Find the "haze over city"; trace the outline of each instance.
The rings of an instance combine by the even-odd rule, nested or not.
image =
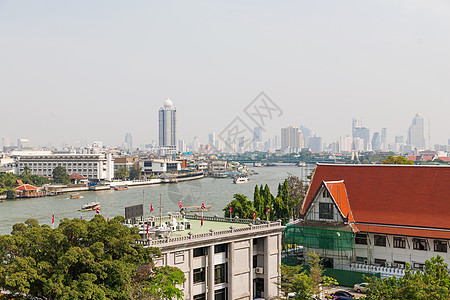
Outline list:
[[[132,132],[135,145],[145,144],[158,139],[158,111],[167,97],[172,100],[178,112],[180,138],[190,142],[196,135],[205,143],[209,132],[221,132],[263,90],[284,112],[267,126],[264,138],[280,133],[280,127],[305,125],[329,143],[352,133],[351,122],[354,117],[362,118],[364,125],[376,132],[388,127],[391,143],[395,135],[405,135],[416,113],[421,112],[427,125],[430,118],[431,130],[431,144],[446,144],[450,136],[447,113],[450,108],[448,83],[450,62],[450,4],[445,1],[313,1],[291,2],[287,5],[268,1],[186,2],[139,2],[132,5],[118,1],[79,3],[63,3],[55,1],[28,3],[0,1],[0,76],[2,105],[0,123],[0,136],[12,139],[28,138],[33,145],[59,144],[63,142],[102,140],[106,144],[121,144],[126,132]]]

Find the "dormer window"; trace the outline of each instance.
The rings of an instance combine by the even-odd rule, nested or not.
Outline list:
[[[319,218],[322,219],[333,219],[333,203],[319,203]]]
[[[327,190],[324,190],[323,193],[323,198],[329,198],[329,194]]]

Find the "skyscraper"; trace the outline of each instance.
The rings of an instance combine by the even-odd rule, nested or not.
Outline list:
[[[382,150],[381,149],[382,145],[381,141],[381,137],[379,132],[374,132],[372,139],[372,149],[376,151]]]
[[[407,140],[407,144],[411,145],[413,148],[424,149],[425,149],[424,125],[424,120],[420,113],[417,113],[415,117],[413,118],[412,123],[409,128],[408,131]]]
[[[131,147],[133,147],[132,142],[132,137],[131,133],[126,133],[125,137],[125,141],[126,149],[129,151],[127,152],[131,152],[133,148]]]
[[[387,128],[382,128],[381,133],[381,150],[384,151],[388,151],[389,149],[388,145]]]
[[[163,107],[160,108],[159,113],[159,147],[168,147],[172,148],[176,151],[178,141],[177,136],[177,114],[176,109],[173,105],[173,102],[169,99],[164,101]]]
[[[290,126],[285,128],[281,128],[281,148],[287,150],[292,153],[293,152],[299,152],[300,150],[303,146],[303,136],[300,128]]]

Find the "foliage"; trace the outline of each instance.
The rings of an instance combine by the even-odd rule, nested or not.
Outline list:
[[[382,164],[393,164],[410,165],[414,165],[414,162],[405,158],[406,157],[401,156],[397,156],[389,155],[386,159],[382,161]]]
[[[130,299],[133,289],[133,279],[138,276],[138,266],[147,265],[152,265],[152,257],[161,253],[155,248],[145,248],[134,243],[139,237],[136,230],[128,228],[122,225],[123,217],[117,217],[108,222],[100,215],[96,215],[91,221],[76,219],[63,219],[55,230],[47,225],[39,225],[36,220],[30,219],[23,223],[15,224],[11,235],[0,236],[0,287],[11,292],[11,297],[17,299],[24,295],[48,299]],[[179,269],[173,269],[168,281],[162,276],[157,283],[161,290],[168,295],[174,295],[180,292],[174,290],[173,284],[179,282],[184,274]],[[154,274],[165,273],[155,268],[151,268]],[[156,275],[145,280],[151,283]]]
[[[253,201],[247,201],[245,195],[235,194],[234,197],[236,199],[231,202],[223,209],[226,217],[229,217],[229,208],[231,203],[233,217],[237,215],[241,218],[253,219],[253,211],[255,212],[255,216],[263,220],[267,219],[272,221],[281,220],[286,222],[290,219],[298,216],[300,212],[304,197],[307,188],[298,177],[291,175],[280,184],[279,184],[276,198],[272,194],[268,185],[255,186],[254,192]],[[267,215],[267,209],[269,209],[269,215]],[[244,197],[246,201],[242,201]],[[293,192],[291,194],[291,187]]]
[[[410,265],[406,264],[405,276],[399,278],[393,277],[381,279],[371,277],[367,279],[369,283],[366,293],[366,299],[380,300],[385,299],[450,299],[450,276],[447,270],[447,265],[442,257],[438,256],[426,261],[424,272],[415,272],[410,269]]]
[[[320,257],[316,254],[312,252],[309,252],[307,262],[310,267],[309,272],[301,270],[304,268],[301,265],[297,266],[280,265],[281,280],[277,284],[286,298],[289,293],[295,293],[294,299],[310,299],[313,295],[320,299],[320,287],[326,287],[338,285],[338,282],[333,278],[323,275],[324,271]]]
[[[154,269],[153,267],[151,271],[139,274],[134,280],[132,299],[183,299],[183,292],[175,286],[178,285],[183,284],[186,280],[183,272],[177,268],[168,266]]]
[[[142,168],[139,164],[140,163],[137,163],[133,164],[129,172],[130,179],[133,180],[139,180],[141,178]]]
[[[64,184],[68,184],[72,183],[70,181],[69,175],[67,172],[66,168],[62,166],[58,166],[54,168],[52,174],[53,180],[57,183]]]
[[[23,183],[37,186],[41,186],[44,184],[49,183],[49,180],[47,178],[36,175],[30,175],[30,173],[24,171],[21,176],[10,173],[0,173],[0,190],[3,189],[10,190],[14,188],[17,184],[16,185],[17,180],[22,180]]]
[[[308,252],[307,264],[310,266],[310,271],[309,276],[311,281],[310,285],[314,295],[318,298],[320,297],[320,287],[323,286],[327,287],[334,286],[338,285],[338,282],[334,278],[323,275],[324,271],[323,265],[321,263],[322,260],[319,255],[313,252]]]
[[[121,166],[115,171],[114,176],[114,177],[118,179],[125,180],[129,177],[129,169],[127,167],[123,166]]]
[[[252,219],[253,217],[253,212],[252,208],[253,206],[252,201],[247,200],[247,197],[241,194],[234,194],[233,198],[234,198],[228,206],[223,209],[225,213],[225,217],[234,217],[237,216],[240,218],[248,219]],[[232,208],[232,212],[231,216],[230,215],[230,204]]]

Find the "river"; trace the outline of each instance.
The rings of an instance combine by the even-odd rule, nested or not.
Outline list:
[[[183,206],[201,205],[202,203],[214,206],[204,215],[223,215],[222,209],[233,199],[233,195],[237,193],[246,195],[249,199],[253,199],[253,193],[255,185],[268,184],[272,193],[276,195],[278,183],[282,182],[290,173],[303,179],[311,173],[311,166],[301,167],[290,165],[283,166],[250,168],[260,174],[250,175],[250,183],[233,184],[231,179],[223,179],[209,178],[170,184],[160,184],[141,187],[131,187],[127,190],[119,191],[112,190],[92,192],[81,192],[82,198],[76,199],[69,199],[69,194],[50,197],[10,200],[0,203],[0,234],[10,234],[14,223],[22,223],[31,218],[38,220],[40,224],[46,224],[51,225],[52,215],[55,214],[55,228],[62,218],[81,218],[88,220],[94,217],[95,212],[79,212],[81,205],[96,201],[101,203],[100,212],[106,218],[124,214],[124,207],[144,203],[144,217],[148,217],[150,213],[150,202],[153,206],[153,215],[158,214],[160,194],[162,199],[163,213],[178,212],[178,203],[180,199]]]

